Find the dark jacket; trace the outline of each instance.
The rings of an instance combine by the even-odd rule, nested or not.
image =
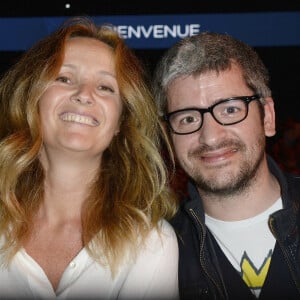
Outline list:
[[[203,206],[202,201],[194,184],[189,181],[188,188],[188,198],[183,201],[181,208],[171,222],[177,234],[178,238],[180,254],[179,265],[179,282],[181,299],[238,299],[232,296],[230,290],[235,284],[240,285],[242,292],[242,278],[239,284],[234,276],[233,267],[225,262],[224,258],[227,260],[220,250],[214,238],[205,225]],[[271,171],[278,180],[281,187],[281,195],[283,203],[283,209],[272,214],[269,219],[269,226],[272,233],[276,239],[277,258],[277,271],[273,271],[273,280],[268,280],[269,290],[272,290],[272,284],[274,284],[274,292],[282,282],[282,287],[285,286],[287,291],[293,291],[293,298],[285,297],[285,299],[300,298],[300,236],[299,232],[300,220],[299,210],[300,198],[300,177],[289,174],[284,174],[270,157],[268,157],[268,164]],[[240,295],[239,299],[244,299],[241,292],[235,292]],[[249,294],[252,295],[249,288]],[[274,266],[272,270],[276,270]]]

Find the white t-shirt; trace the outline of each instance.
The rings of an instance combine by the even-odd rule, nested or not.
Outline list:
[[[160,236],[156,230],[152,231],[146,242],[146,246],[140,249],[137,259],[134,263],[124,263],[120,268],[116,276],[112,278],[111,273],[108,267],[103,267],[92,259],[87,252],[86,249],[82,249],[79,254],[75,257],[65,270],[58,287],[56,291],[53,290],[52,286],[42,268],[22,248],[14,257],[8,269],[4,268],[0,268],[0,299],[84,299],[160,299],[178,299],[178,248],[177,239],[174,231],[170,224],[164,220],[162,223],[162,232]]]
[[[263,212],[255,217],[239,221],[228,222],[215,219],[205,214],[205,221],[207,226],[213,234],[224,253],[235,269],[238,271],[245,282],[254,294],[258,297],[259,295],[267,274],[275,244],[275,239],[268,226],[268,221],[270,214],[282,208],[282,201],[280,197],[273,205]]]

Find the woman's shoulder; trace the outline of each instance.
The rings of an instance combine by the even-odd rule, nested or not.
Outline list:
[[[177,238],[174,230],[170,223],[167,220],[163,219],[161,220],[160,220],[156,227],[153,228],[150,233],[146,241],[147,246],[161,248],[163,251],[167,248],[171,249],[172,248],[177,248],[178,246],[177,242]]]
[[[165,234],[169,235],[173,237],[175,234],[175,232],[173,226],[165,219],[161,219],[158,224],[158,231]]]

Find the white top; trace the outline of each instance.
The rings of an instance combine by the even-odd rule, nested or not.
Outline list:
[[[205,222],[208,227],[215,237],[222,250],[233,266],[238,272],[254,294],[258,297],[265,280],[269,268],[274,247],[276,241],[269,228],[268,221],[270,214],[282,208],[282,200],[280,197],[276,202],[263,212],[252,218],[239,221],[228,222],[215,219],[205,214]]]
[[[22,248],[14,257],[8,269],[4,268],[0,268],[0,298],[19,299],[103,299],[152,299],[179,299],[178,292],[178,247],[176,235],[170,224],[164,220],[162,223],[162,232],[160,236],[156,230],[153,229],[146,242],[146,246],[140,249],[137,259],[134,263],[125,263],[120,267],[119,271],[113,279],[112,277],[109,268],[101,266],[90,257],[86,249],[82,249],[65,270],[58,287],[56,291],[53,290],[52,286],[42,268]]]

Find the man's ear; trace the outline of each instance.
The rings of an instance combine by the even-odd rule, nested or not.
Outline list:
[[[267,97],[265,98],[264,113],[264,126],[265,134],[267,137],[271,137],[275,135],[276,133],[275,111],[274,105],[274,101],[272,97]]]

